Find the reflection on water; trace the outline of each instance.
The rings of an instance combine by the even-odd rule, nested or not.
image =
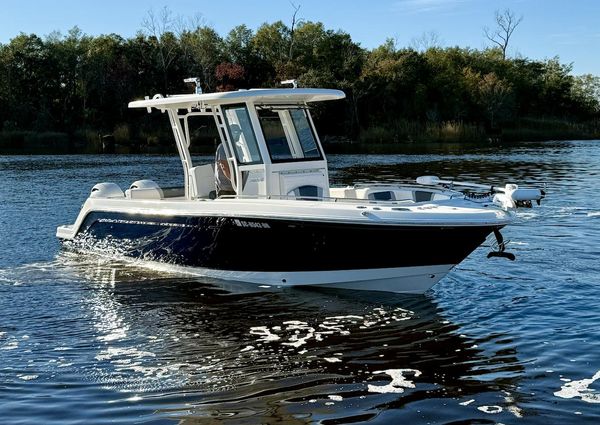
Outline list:
[[[504,232],[518,261],[486,260],[487,249],[477,250],[425,296],[300,289],[277,290],[219,283],[100,257],[60,252],[53,234],[56,225],[71,222],[91,186],[97,181],[117,181],[123,186],[147,175],[148,167],[164,172],[166,181],[179,179],[177,160],[146,156],[133,165],[130,157],[0,158],[1,198],[9,201],[0,214],[4,246],[0,261],[0,414],[7,422],[72,423],[76,422],[289,423],[520,423],[597,423],[600,419],[600,336],[599,281],[600,200],[593,194],[600,164],[600,147],[590,142],[560,142],[541,147],[527,144],[510,149],[488,148],[444,155],[437,153],[391,156],[332,157],[332,177],[338,184],[371,179],[397,181],[423,174],[501,182],[509,178],[547,186],[548,196],[542,208],[519,212],[521,221]],[[32,194],[40,201],[32,208]],[[47,181],[55,182],[51,190],[45,187]]]
[[[47,380],[53,376],[73,386],[82,381],[98,384],[98,389],[111,393],[110,404],[128,402],[158,410],[166,417],[195,417],[237,421],[243,418],[271,418],[302,423],[334,418],[344,421],[366,420],[388,410],[400,409],[418,400],[448,399],[455,408],[443,416],[461,417],[460,409],[475,410],[492,402],[503,410],[520,409],[514,400],[505,398],[516,387],[523,368],[513,349],[507,349],[500,355],[488,356],[478,346],[480,342],[459,333],[459,328],[444,318],[443,313],[431,297],[382,294],[361,294],[330,290],[294,290],[247,294],[236,294],[192,278],[179,278],[118,263],[64,253],[46,272],[55,283],[53,291],[72,291],[67,282],[78,282],[85,294],[71,313],[71,329],[66,336],[54,335],[52,347],[44,361],[38,363],[33,372],[19,374],[21,380]],[[27,371],[34,357],[30,349],[40,343],[37,339],[23,340],[14,329],[9,338],[15,338],[17,346],[5,345],[3,349],[17,350],[11,358],[13,364],[21,363]],[[44,322],[55,324],[47,332],[65,332],[55,321],[61,320],[49,312]],[[28,281],[40,271],[36,268],[22,267],[19,273]],[[479,398],[469,407],[460,403],[475,395]],[[492,340],[509,339],[506,335],[496,334]]]

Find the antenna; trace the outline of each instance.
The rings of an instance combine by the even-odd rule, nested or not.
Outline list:
[[[291,79],[282,81],[281,82],[282,85],[288,84],[291,84],[293,89],[295,89],[298,87],[298,83],[296,79]]]
[[[200,82],[201,82],[200,78],[196,77],[190,77],[192,78],[187,78],[183,80],[186,83],[193,83],[195,86],[195,94],[202,94],[202,90]]]

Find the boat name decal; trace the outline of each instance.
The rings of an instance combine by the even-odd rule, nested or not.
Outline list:
[[[254,222],[245,221],[245,220],[234,219],[233,221],[235,225],[239,227],[260,228],[267,229],[271,227],[268,223]]]
[[[191,228],[195,227],[191,224],[179,223],[160,222],[148,221],[132,220],[118,219],[104,218],[100,218],[97,222],[106,223],[129,224],[146,225],[150,225],[168,227]]]

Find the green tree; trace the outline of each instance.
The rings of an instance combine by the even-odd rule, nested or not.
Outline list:
[[[298,7],[294,6],[295,13],[290,27],[280,21],[263,24],[255,33],[244,25],[235,26],[224,38],[209,26],[184,24],[166,8],[157,14],[150,11],[144,22],[143,31],[127,39],[114,34],[91,37],[74,28],[65,35],[54,33],[43,39],[35,35],[20,34],[0,46],[0,129],[12,133],[27,131],[56,131],[70,133],[73,138],[76,132],[103,133],[118,132],[133,138],[158,140],[158,135],[168,135],[170,129],[148,116],[132,113],[126,106],[130,100],[159,92],[169,94],[185,91],[184,78],[199,76],[205,91],[257,87],[273,87],[282,79],[297,78],[301,86],[328,87],[345,90],[346,100],[315,105],[312,111],[321,132],[355,138],[363,131],[374,129],[378,140],[407,140],[425,129],[462,126],[515,129],[532,122],[539,126],[552,121],[564,129],[595,128],[587,123],[600,119],[600,77],[591,75],[573,76],[571,64],[562,64],[558,57],[543,61],[507,57],[507,48],[516,27],[521,21],[512,15],[497,15],[498,28],[505,27],[504,42],[483,50],[455,47],[442,48],[435,42],[415,44],[419,49],[399,48],[394,38],[373,49],[362,49],[346,32],[327,29],[322,23],[297,20]]]
[[[269,63],[276,69],[287,61],[287,55],[289,51],[289,29],[281,20],[271,24],[264,24],[259,27],[254,36],[252,41],[255,51],[260,58]]]
[[[225,60],[225,48],[224,41],[213,28],[205,26],[196,28],[194,31],[187,31],[182,34],[181,41],[188,63],[186,64],[191,76],[199,76],[203,85],[205,90],[209,92],[215,90],[216,84],[215,77],[215,73],[217,65]]]
[[[572,88],[573,97],[580,102],[585,110],[589,113],[600,113],[600,77],[589,74],[586,74],[574,77]]]
[[[51,88],[48,82],[48,73],[53,73],[49,63],[48,51],[42,39],[35,35],[27,35],[22,33],[10,41],[4,48],[3,55],[5,76],[3,79],[5,83],[4,93],[7,97],[7,104],[10,105],[2,122],[9,121],[12,127],[22,129],[28,129],[37,118],[46,117],[51,118],[51,112],[47,110],[53,102],[47,98]],[[44,120],[51,129],[54,123],[50,120]]]
[[[544,62],[542,66],[541,83],[541,91],[542,101],[544,106],[542,111],[556,117],[568,115],[572,108],[572,90],[574,78],[571,74],[572,68],[572,64],[561,64],[557,56]]]
[[[230,31],[225,39],[225,53],[227,58],[231,63],[235,63],[243,65],[251,62],[251,57],[253,54],[253,44],[252,46],[253,32],[244,25],[240,25],[235,27]]]
[[[508,82],[500,78],[494,73],[484,74],[477,86],[478,92],[478,102],[484,110],[486,117],[489,121],[491,129],[495,129],[499,121],[507,118],[510,113],[510,106],[512,94],[512,88]]]

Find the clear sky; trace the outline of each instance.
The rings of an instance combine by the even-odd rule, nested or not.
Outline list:
[[[425,33],[435,32],[443,46],[482,48],[489,44],[483,34],[483,26],[494,27],[494,11],[509,8],[523,19],[513,36],[509,52],[511,56],[519,55],[535,59],[549,58],[558,55],[563,63],[574,63],[573,74],[591,73],[600,76],[600,0],[292,0],[300,9],[298,15],[300,19],[323,22],[327,29],[340,29],[350,34],[354,41],[367,48],[376,47],[392,36],[398,41],[398,47],[408,46]],[[235,26],[242,23],[255,30],[263,23],[281,20],[289,25],[293,11],[290,1],[286,0],[108,0],[0,0],[0,43],[5,43],[21,32],[44,36],[55,30],[65,33],[76,24],[85,34],[94,35],[116,33],[126,37],[134,35],[141,27],[141,23],[148,10],[160,11],[167,4],[174,14],[191,17],[201,15],[204,21],[224,36]]]

